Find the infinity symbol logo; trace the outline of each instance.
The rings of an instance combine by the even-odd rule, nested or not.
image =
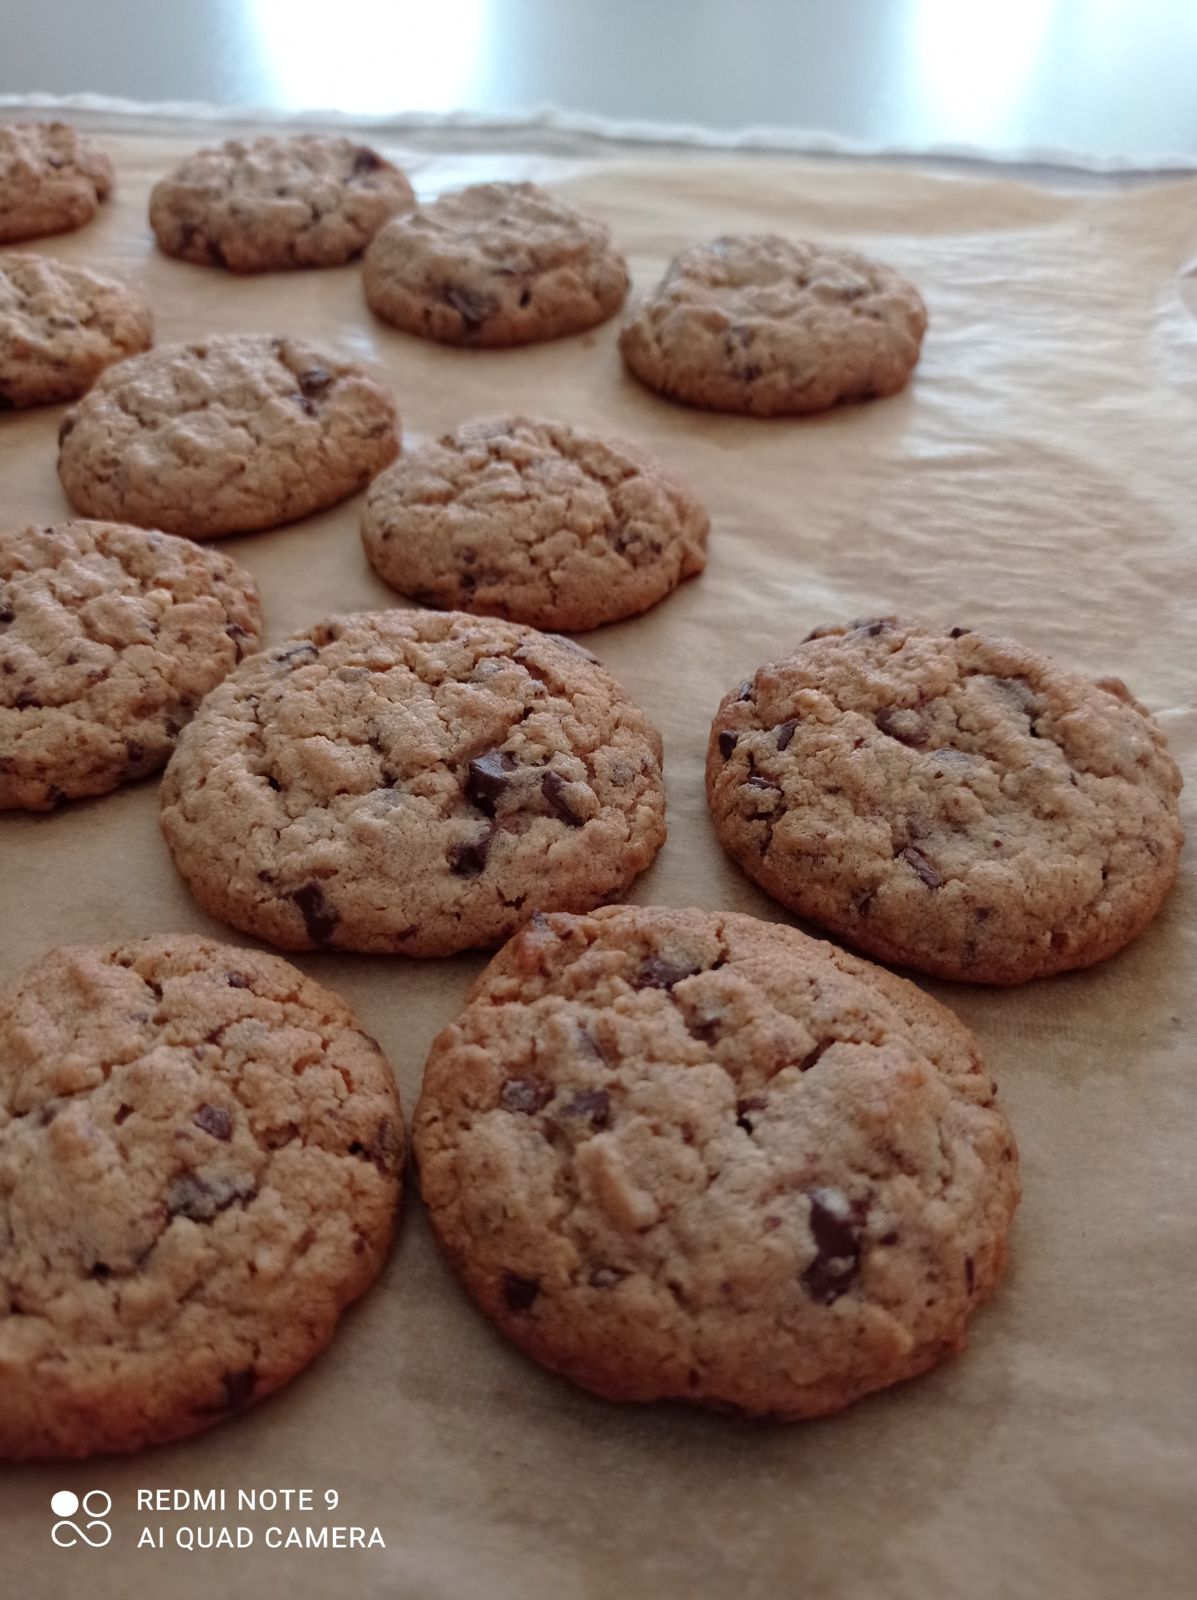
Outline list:
[[[52,1529],[52,1541],[61,1548],[70,1548],[82,1543],[94,1548],[104,1548],[112,1539],[112,1530],[104,1519],[111,1513],[112,1497],[102,1490],[94,1490],[86,1493],[81,1500],[72,1491],[58,1491],[51,1498],[51,1510],[59,1519]],[[86,1528],[68,1519],[76,1515],[81,1509],[87,1519]]]

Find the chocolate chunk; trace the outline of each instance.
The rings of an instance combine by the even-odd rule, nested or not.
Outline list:
[[[315,882],[309,882],[291,893],[290,897],[302,915],[308,936],[314,944],[326,943],[335,932],[340,916],[329,903],[321,886]]]
[[[607,1126],[610,1116],[610,1100],[607,1091],[603,1090],[582,1091],[574,1096],[562,1109],[562,1115],[574,1117],[586,1117],[595,1127],[602,1128]]]
[[[485,868],[492,841],[496,830],[493,824],[484,828],[473,838],[459,842],[451,847],[448,857],[451,871],[456,875],[466,878],[476,878]]]
[[[895,707],[883,707],[875,713],[874,722],[880,731],[898,741],[915,748],[922,748],[928,743],[928,732],[921,718],[913,710]]]
[[[312,643],[303,641],[275,655],[274,660],[280,664],[299,665],[308,664],[317,659],[318,651]]]
[[[701,966],[689,964],[684,965],[654,956],[643,961],[631,979],[632,986],[638,990],[650,988],[671,990],[675,984],[704,970]]]
[[[804,1073],[812,1069],[818,1062],[824,1054],[836,1040],[832,1039],[827,1039],[822,1041],[808,1052],[798,1064],[799,1071]]]
[[[467,333],[473,333],[479,330],[490,316],[498,309],[498,302],[492,297],[458,285],[446,284],[441,291],[442,299],[460,315]]]
[[[237,1201],[251,1198],[256,1191],[251,1179],[232,1179],[220,1177],[207,1180],[193,1173],[185,1172],[171,1182],[166,1193],[166,1205],[171,1216],[182,1216],[197,1222],[209,1222]]]
[[[41,705],[31,690],[20,690],[13,701],[14,708],[20,710],[35,707]]]
[[[144,746],[138,741],[128,740],[126,744],[126,752],[129,763],[136,765],[143,761],[145,756]]]
[[[871,619],[859,619],[853,623],[854,629],[868,637],[878,637],[881,633],[892,630],[892,622],[885,618],[875,618]]]
[[[256,1370],[252,1365],[244,1369],[223,1372],[222,1378],[225,1394],[225,1405],[230,1410],[243,1408],[250,1401],[256,1385],[257,1377]]]
[[[298,392],[294,397],[298,402],[305,415],[312,417],[317,415],[316,407],[309,398]]]
[[[529,1309],[539,1294],[540,1290],[539,1280],[526,1278],[510,1272],[504,1272],[502,1279],[502,1286],[504,1298],[509,1309],[516,1312],[523,1312]]]
[[[811,1298],[823,1304],[831,1304],[848,1290],[858,1275],[861,1253],[861,1243],[858,1231],[853,1227],[852,1210],[843,1192],[833,1188],[819,1188],[808,1193],[811,1208],[809,1223],[817,1254],[802,1275],[801,1282]]]
[[[216,1140],[227,1142],[231,1138],[232,1128],[231,1119],[227,1111],[205,1103],[198,1110],[193,1119],[196,1126]]]
[[[384,1174],[393,1171],[397,1165],[402,1148],[402,1142],[391,1119],[383,1117],[378,1123],[372,1136],[367,1141],[353,1140],[348,1147],[348,1153],[368,1160]]]
[[[780,784],[775,781],[760,774],[754,773],[744,780],[745,787],[770,791],[780,792],[781,788]]]
[[[378,154],[368,147],[362,146],[355,151],[352,169],[354,176],[376,171],[385,165],[384,161]]]
[[[571,808],[566,791],[566,783],[557,772],[550,770],[544,774],[541,783],[542,794],[552,809],[568,826],[583,826],[584,819]]]
[[[500,1093],[499,1102],[502,1109],[513,1113],[532,1115],[540,1111],[554,1095],[552,1086],[538,1078],[518,1078],[505,1081]]]
[[[725,761],[730,758],[738,741],[738,734],[731,730],[722,730],[718,736],[718,750]]]
[[[736,1101],[736,1121],[738,1126],[746,1132],[752,1133],[754,1125],[749,1114],[755,1111],[763,1111],[767,1106],[768,1102],[766,1096],[758,1095]]]
[[[617,1286],[627,1275],[624,1271],[608,1266],[601,1266],[592,1270],[589,1277],[590,1285],[599,1288],[612,1288]]]
[[[115,1125],[122,1125],[133,1112],[133,1108],[126,1104],[122,1103],[115,1114],[113,1120]]]
[[[965,1271],[966,1291],[970,1295],[974,1292],[975,1284],[975,1266],[973,1258],[970,1256],[965,1259]]]
[[[97,1262],[91,1267],[90,1276],[97,1281],[103,1281],[109,1278],[111,1274],[111,1270],[107,1263],[101,1262]]]
[[[509,774],[517,767],[515,755],[505,751],[492,750],[469,761],[465,792],[467,799],[489,815],[494,816],[497,803],[510,782]]]
[[[949,630],[948,638],[956,639],[973,631],[963,627],[956,626]]]
[[[791,742],[799,720],[798,718],[792,718],[778,725],[775,731],[777,749],[782,753],[788,748]]]
[[[230,972],[226,974],[227,984],[231,987],[242,989],[246,989],[250,987],[249,980],[242,974],[238,972]]]
[[[904,860],[929,889],[937,889],[942,885],[943,879],[932,863],[922,852],[912,845],[908,845],[898,853],[898,858]]]
[[[15,620],[15,613],[9,605],[0,606],[0,625],[6,626]]]
[[[746,702],[752,699],[753,685],[751,680],[744,680],[740,685],[737,694],[737,700],[741,702]]]
[[[326,368],[315,366],[298,373],[298,383],[304,396],[310,397],[321,393],[333,383],[333,376]]]

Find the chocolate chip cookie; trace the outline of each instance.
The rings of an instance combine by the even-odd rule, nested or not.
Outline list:
[[[167,760],[178,733],[205,694],[257,645],[262,626],[256,583],[246,571],[222,555],[168,535],[108,523],[78,521],[0,533],[0,808],[49,809],[66,799],[100,794],[159,769]]]
[[[448,343],[479,346],[511,346],[578,333],[611,317],[623,302],[629,283],[626,265],[606,227],[531,183],[488,183],[465,188],[395,218],[380,231],[364,256],[364,280],[367,302],[378,315],[407,332]]]
[[[150,346],[154,322],[148,305],[139,293],[119,281],[39,255],[12,254],[0,258],[0,411],[72,400],[86,391],[105,367]]]
[[[928,317],[919,292],[896,272],[855,252],[809,243],[797,243],[773,234],[728,235],[684,250],[672,263],[660,283],[645,298],[619,336],[624,362],[641,381],[666,397],[702,408],[764,416],[821,412],[840,403],[892,395],[904,388],[918,359]]]
[[[89,222],[113,186],[113,169],[109,158],[92,142],[66,123],[0,124],[0,244],[76,229]]]
[[[717,833],[726,850],[760,886],[790,908],[872,955],[940,977],[1009,985],[1096,962],[1116,951],[1147,927],[1175,877],[1183,835],[1178,815],[1179,773],[1156,722],[1117,679],[1089,680],[1016,643],[959,628],[942,630],[882,618],[818,631],[788,656],[766,665],[724,699],[714,720],[707,755],[707,792]]]
[[[306,1366],[330,1340],[341,1312],[369,1286],[387,1258],[399,1198],[405,1134],[392,1072],[342,1001],[279,958],[194,937],[165,935],[107,948],[67,947],[40,958],[0,998],[0,1459],[64,1458],[135,1449],[202,1430],[271,1394]]]
[[[585,630],[643,612],[705,566],[709,518],[697,499],[636,446],[559,423],[516,416],[472,421],[403,458],[371,484],[362,531],[368,560],[385,582],[422,604],[493,615],[552,629]]]
[[[179,871],[209,913],[286,949],[337,948],[432,957],[500,942],[537,908],[584,910],[620,893],[650,864],[665,837],[660,737],[649,721],[590,653],[568,641],[509,623],[453,613],[393,611],[336,617],[245,662],[208,697],[182,738],[163,779],[161,826]]]
[[[538,916],[501,951],[471,989],[461,1014],[433,1042],[412,1132],[422,1192],[437,1239],[478,1304],[526,1354],[611,1400],[673,1400],[795,1419],[835,1411],[871,1391],[921,1372],[964,1345],[967,1320],[998,1284],[1019,1189],[1014,1141],[972,1036],[952,1015],[908,983],[791,929],[726,913],[615,905],[586,916]]]
[[[230,334],[187,345],[164,346],[110,368],[60,425],[58,473],[71,502],[85,515],[122,520],[200,539],[273,527],[330,506],[360,490],[399,454],[398,419],[391,397],[360,367],[298,339]]]
[[[291,136],[264,135],[247,141],[237,139],[194,153],[153,187],[148,216],[162,250],[191,262],[221,266],[240,273],[341,265],[360,253],[387,219],[415,203],[412,189],[403,173],[374,150],[345,137],[303,134]]]

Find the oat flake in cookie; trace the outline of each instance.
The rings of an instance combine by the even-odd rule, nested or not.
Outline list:
[[[500,942],[537,908],[584,910],[623,892],[653,859],[665,836],[660,735],[591,653],[568,641],[513,624],[454,613],[395,611],[335,617],[248,660],[208,697],[163,776],[161,824],[175,863],[206,911],[287,950],[319,946],[433,957]]]
[[[400,1192],[405,1133],[391,1068],[342,1001],[279,958],[185,935],[164,935],[108,948],[68,947],[39,958],[0,998],[0,1459],[37,1459],[131,1450],[204,1429],[274,1392],[307,1365],[328,1343],[341,1312],[369,1286],[387,1258]]]
[[[917,361],[928,318],[918,290],[890,268],[851,251],[763,234],[727,236],[688,248],[673,261],[660,283],[644,297],[619,338],[624,362],[647,386],[672,399],[701,408],[766,416],[820,412],[838,404],[892,395],[904,387]]]
[[[371,566],[394,588],[423,604],[505,617],[549,629],[583,630],[643,612],[705,566],[709,516],[692,494],[637,446],[560,423],[517,416],[473,421],[404,457],[372,483],[363,524],[363,538]]]
[[[188,261],[225,267],[240,273],[343,264],[361,251],[390,217],[415,203],[406,176],[374,150],[345,137],[306,135],[285,136],[265,135],[249,141],[235,140],[194,153],[154,186],[150,196],[149,218],[162,250]]]
[[[874,956],[942,977],[1009,985],[1101,961],[1139,934],[1157,911],[1175,876],[1183,836],[1177,810],[1181,778],[1156,722],[1117,679],[1093,682],[1016,643],[958,628],[941,630],[881,618],[818,631],[788,656],[767,664],[725,697],[713,722],[707,756],[707,794],[720,842],[752,878],[782,903]]]
[[[791,929],[732,914],[615,905],[586,916],[537,917],[490,963],[430,1052],[412,1132],[422,1192],[437,1239],[477,1303],[520,1348],[551,1369],[612,1400],[678,1400],[794,1419],[835,1411],[873,1390],[916,1374],[963,1346],[968,1319],[1000,1280],[1018,1187],[1015,1145],[973,1037],[952,1015],[908,983]]]
[[[532,183],[487,183],[449,193],[390,222],[377,236],[364,257],[364,285],[369,306],[381,317],[407,332],[448,343],[479,346],[512,346],[580,332],[610,318],[624,301],[629,282],[625,260],[615,247],[608,229]]]
[[[362,369],[302,340],[252,335],[226,335],[187,345],[163,346],[110,368],[60,425],[58,472],[72,504],[87,515],[127,521],[201,539],[271,527],[326,508],[360,490],[399,454],[398,419],[391,397]]]
[[[84,393],[105,367],[150,346],[154,323],[148,304],[137,291],[113,279],[36,254],[0,255],[0,411],[72,400]]]
[[[0,244],[77,229],[92,219],[100,202],[107,198],[114,182],[111,160],[93,142],[65,123],[0,124]]]
[[[251,575],[222,554],[167,535],[109,523],[78,521],[0,533],[0,808],[48,809],[66,799],[100,794],[159,769],[169,757],[178,733],[205,694],[257,645],[262,626],[257,588]]]

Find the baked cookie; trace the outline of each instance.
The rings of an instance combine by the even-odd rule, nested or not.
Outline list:
[[[362,368],[297,339],[231,334],[192,344],[163,346],[110,368],[60,425],[58,472],[71,502],[86,515],[127,521],[201,539],[271,527],[324,509],[360,490],[399,454],[398,419],[392,399]]]
[[[375,151],[348,138],[305,134],[289,136],[266,135],[247,141],[237,139],[195,152],[155,185],[150,195],[149,220],[162,249],[175,257],[245,273],[292,268],[337,266],[360,253],[390,216],[415,204],[413,192],[404,174]]]
[[[673,1400],[795,1419],[838,1410],[866,1393],[923,1371],[964,1345],[967,1320],[1000,1280],[1019,1189],[1014,1141],[972,1036],[952,1015],[908,983],[791,929],[726,913],[615,905],[586,916],[537,917],[500,952],[470,990],[462,1013],[433,1042],[412,1132],[423,1197],[438,1241],[478,1304],[521,1349],[551,1369],[612,1400]]]
[[[62,800],[100,794],[157,770],[167,761],[179,730],[202,699],[257,643],[262,629],[258,593],[253,577],[225,556],[164,534],[106,523],[78,521],[0,533],[0,808],[50,809]]]
[[[72,400],[87,390],[104,367],[150,347],[154,322],[148,305],[138,292],[113,279],[39,255],[0,256],[0,411]]]
[[[719,839],[748,875],[782,903],[872,955],[940,977],[1009,985],[1100,961],[1133,939],[1154,916],[1176,874],[1182,832],[1178,816],[1179,772],[1153,719],[1117,679],[1091,681],[1012,641],[954,628],[943,631],[884,618],[819,630],[788,656],[766,665],[724,699],[714,720],[707,755],[707,794]]]
[[[107,948],[67,947],[40,958],[0,1001],[0,1459],[64,1458],[139,1448],[199,1431],[274,1392],[307,1365],[330,1340],[341,1312],[376,1278],[389,1250],[400,1193],[404,1133],[394,1078],[384,1056],[342,1001],[279,958],[186,935],[165,935]]]
[[[91,220],[100,202],[109,195],[114,180],[111,160],[90,140],[68,125],[58,122],[22,124],[0,124],[0,244],[76,229]]]
[[[386,583],[422,604],[504,617],[550,629],[585,630],[643,612],[705,566],[709,517],[696,499],[638,447],[560,423],[516,416],[472,421],[403,458],[372,483],[361,533],[370,563]]]
[[[364,280],[367,302],[380,317],[408,332],[455,345],[510,346],[556,338],[588,329],[612,316],[625,299],[629,281],[626,266],[606,227],[531,183],[486,183],[453,192],[394,219],[378,233],[365,255]]]
[[[620,347],[625,363],[644,384],[671,399],[707,409],[764,416],[821,412],[840,403],[892,395],[904,388],[918,358],[928,316],[918,291],[895,271],[854,252],[811,243],[796,243],[770,233],[726,236],[682,251],[621,332]]]
[[[651,863],[665,836],[660,737],[645,716],[590,653],[569,641],[509,623],[454,613],[393,611],[336,617],[247,661],[207,698],[163,776],[161,824],[177,866],[201,905],[213,915],[286,949],[337,948],[433,957],[500,942],[537,908],[583,910],[621,893]]]

